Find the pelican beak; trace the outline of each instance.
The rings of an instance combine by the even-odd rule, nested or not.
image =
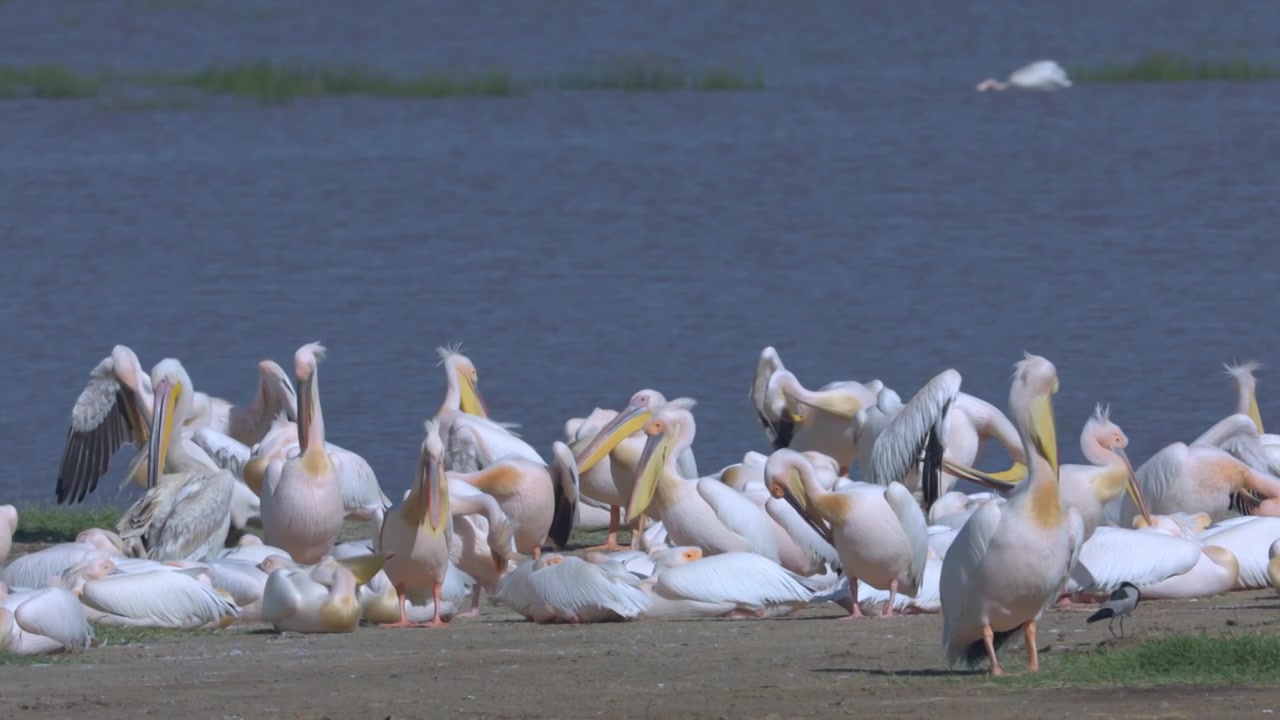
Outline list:
[[[805,497],[803,491],[797,492],[787,485],[780,484],[775,486],[775,490],[781,490],[783,499],[803,518],[810,527],[829,544],[834,545],[831,529],[823,523],[818,522],[807,512],[805,502],[801,499]]]
[[[1034,397],[1030,404],[1030,435],[1035,446],[1049,463],[1053,471],[1056,481],[1059,471],[1058,455],[1056,439],[1056,429],[1050,393]],[[1055,392],[1057,387],[1055,380]]]
[[[649,436],[636,467],[636,478],[632,494],[627,505],[626,523],[631,522],[641,515],[651,502],[664,472],[667,454],[669,450],[665,432],[657,432]]]
[[[426,473],[427,493],[427,519],[433,532],[440,532],[445,523],[447,510],[444,506],[447,501],[447,478],[443,470],[443,463],[433,459],[427,463]]]
[[[1264,434],[1263,424],[1261,418],[1256,396],[1256,392],[1250,392],[1248,415],[1254,422],[1259,434]]]
[[[489,418],[487,406],[478,390],[476,381],[467,374],[459,372],[460,380],[460,406],[463,413]]]
[[[167,378],[163,378],[154,386],[154,408],[148,452],[147,485],[148,489],[156,487],[159,475],[164,470],[173,422],[174,405],[179,394],[182,390],[181,383],[173,383]]]
[[[298,379],[297,406],[297,424],[299,448],[301,452],[307,451],[307,440],[312,419],[314,375]]]
[[[959,478],[965,479],[996,491],[1006,493],[1016,488],[1018,482],[1026,478],[1026,466],[1015,462],[1013,467],[1000,473],[988,474],[981,471],[944,460],[942,467],[945,472]]]
[[[789,409],[785,411],[786,416],[793,424],[798,425],[803,424],[805,417],[802,411],[793,411]]]
[[[1126,490],[1137,507],[1146,526],[1153,526],[1154,522],[1147,503],[1137,479],[1136,474],[1123,448],[1112,448],[1113,452],[1123,460],[1127,474]]]
[[[579,475],[587,472],[610,453],[617,445],[632,434],[639,431],[653,416],[645,406],[629,405],[594,436],[580,452],[575,452],[575,460],[577,464]]]
[[[371,554],[356,556],[337,560],[338,564],[352,572],[356,579],[358,585],[366,584],[381,571],[387,559],[394,556],[394,553],[371,553]]]

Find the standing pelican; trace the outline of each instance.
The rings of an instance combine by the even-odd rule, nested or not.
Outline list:
[[[198,416],[197,425],[206,426],[247,446],[251,446],[261,441],[272,425],[274,419],[282,415],[296,422],[296,393],[285,372],[276,362],[268,359],[258,363],[259,384],[252,402],[247,406],[234,405],[222,399],[201,394],[194,409]]]
[[[184,448],[184,443],[172,441],[176,427],[178,433],[191,409],[191,382],[181,363],[175,359],[164,359],[154,367],[150,380],[154,389],[153,412],[147,459],[147,491],[119,520],[116,529],[125,543],[154,560],[203,560],[211,558],[224,544],[231,524],[230,507],[237,479],[228,471],[212,468],[193,459]]]
[[[1010,411],[1021,435],[1030,475],[1005,504],[987,503],[981,506],[960,530],[944,556],[940,585],[944,622],[942,635],[949,665],[963,659],[972,666],[985,655],[990,662],[992,675],[1004,674],[996,653],[1018,629],[1024,632],[1031,671],[1039,670],[1035,625],[1045,610],[1057,599],[1083,543],[1083,520],[1075,509],[1064,510],[1058,491],[1058,456],[1051,396],[1059,389],[1056,369],[1048,359],[1028,354],[1017,364],[1010,394]]]
[[[286,550],[297,563],[316,564],[332,548],[341,530],[345,515],[342,488],[333,459],[325,445],[325,427],[318,390],[317,367],[326,350],[318,343],[308,343],[295,352],[295,369],[298,380],[298,426],[299,454],[283,461],[275,460],[268,466],[261,496],[261,516],[266,544]]]
[[[1064,69],[1054,60],[1041,60],[1029,64],[1011,73],[1005,83],[989,77],[977,85],[977,91],[1014,89],[1025,90],[1054,90],[1071,87],[1072,83]]]

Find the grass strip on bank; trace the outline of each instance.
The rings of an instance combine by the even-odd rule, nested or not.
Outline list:
[[[1220,60],[1193,58],[1166,51],[1147,54],[1130,62],[1081,67],[1071,70],[1072,81],[1084,83],[1142,83],[1165,82],[1241,81],[1260,81],[1280,78],[1280,67],[1243,59],[1224,59]]]
[[[1227,686],[1245,684],[1280,685],[1280,635],[1261,633],[1212,635],[1207,634],[1170,636],[1149,640],[1135,646],[1059,655],[1042,654],[1040,673],[1021,673],[1007,679],[1016,685],[1034,687],[1145,687],[1175,685]],[[1018,671],[1017,660],[1007,666],[1012,673]]]

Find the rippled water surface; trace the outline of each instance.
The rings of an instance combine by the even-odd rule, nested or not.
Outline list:
[[[1262,416],[1280,418],[1280,362],[1273,322],[1279,314],[1280,83],[1081,84],[1061,94],[974,93],[974,83],[1044,56],[1071,65],[1125,60],[1155,49],[1274,57],[1280,38],[1280,3],[1082,2],[519,2],[280,2],[11,0],[0,4],[0,64],[54,63],[87,71],[165,72],[264,59],[340,64],[358,61],[395,71],[437,67],[504,67],[530,74],[589,69],[623,56],[760,69],[767,87],[738,93],[543,93],[507,98],[426,100],[306,99],[275,105],[222,97],[169,108],[126,107],[106,99],[0,101],[0,282],[7,300],[0,309],[8,371],[0,381],[1,427],[10,461],[0,481],[0,502],[50,500],[71,407],[91,368],[118,342],[133,347],[148,368],[167,355],[181,358],[198,388],[240,403],[251,399],[258,360],[270,356],[289,369],[296,346],[320,339],[331,351],[320,372],[329,439],[367,456],[390,495],[407,488],[425,419],[444,394],[434,347],[463,340],[494,416],[515,423],[544,455],[567,418],[622,404],[644,386],[699,399],[698,464],[707,473],[766,445],[746,398],[758,351],[771,343],[805,384],[880,378],[906,397],[940,369],[957,367],[967,390],[1005,406],[1011,365],[1026,349],[1054,360],[1062,382],[1056,401],[1065,460],[1079,460],[1072,439],[1096,402],[1110,403],[1136,458],[1198,434],[1233,408],[1223,361],[1259,358]],[[137,491],[115,492],[129,450],[118,455],[96,501],[126,503]]]

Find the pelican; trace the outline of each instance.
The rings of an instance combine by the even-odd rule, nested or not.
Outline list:
[[[673,544],[699,547],[707,555],[729,552],[756,552],[777,563],[778,550],[769,519],[754,503],[715,478],[690,479],[683,477],[675,459],[687,448],[691,447],[697,432],[692,411],[696,401],[688,398],[678,398],[665,404],[644,427],[647,440],[638,463],[635,485],[628,506],[628,523],[645,512],[661,522]]]
[[[444,469],[444,446],[439,434],[439,423],[433,419],[425,423],[426,436],[421,447],[415,483],[404,501],[394,506],[388,513],[375,548],[388,556],[383,570],[395,588],[400,606],[400,620],[385,627],[438,627],[444,624],[441,613],[443,583],[450,558],[452,539],[452,513],[486,512],[489,525],[489,543],[495,567],[500,570],[506,567],[512,542],[504,514],[494,511],[474,496],[450,500],[449,481]],[[429,590],[436,611],[430,623],[410,623],[405,610],[406,597],[418,605],[424,604]]]
[[[1280,592],[1280,539],[1271,545],[1269,552],[1269,560],[1267,568],[1267,574],[1273,588]]]
[[[639,580],[624,571],[619,574],[610,573],[604,566],[586,561],[581,558],[557,553],[545,553],[539,559],[523,563],[500,583],[494,597],[504,605],[537,623],[592,623],[628,620],[635,618],[649,606],[649,598],[639,587]]]
[[[1126,491],[1147,525],[1153,524],[1152,516],[1125,450],[1128,444],[1127,437],[1120,427],[1110,420],[1109,408],[1097,404],[1093,414],[1082,429],[1080,445],[1084,457],[1092,464],[1064,464],[1059,467],[1059,490],[1063,506],[1075,508],[1081,515],[1084,522],[1085,540],[1089,539],[1102,521],[1105,507]],[[943,466],[949,472],[963,478],[1006,491],[1014,485],[972,469],[944,461]]]
[[[895,414],[873,441],[871,457],[871,481],[882,485],[901,481],[911,490],[918,483],[921,487],[926,510],[955,483],[954,477],[938,471],[939,463],[945,459],[964,466],[971,466],[977,459],[983,439],[995,438],[1006,448],[1014,462],[1013,467],[996,477],[1017,472],[1025,458],[1015,427],[999,409],[985,401],[961,391],[961,374],[953,368],[938,374],[927,383]],[[922,453],[924,457],[924,473],[919,472]]]
[[[623,550],[616,540],[621,521],[621,507],[626,504],[633,491],[637,463],[644,446],[643,426],[667,403],[665,396],[657,390],[643,389],[633,394],[625,409],[614,416],[593,435],[577,438],[573,446],[576,467],[582,480],[582,494],[592,497],[610,505],[610,522],[606,543],[588,550]],[[696,462],[691,448],[686,448],[677,458],[681,473],[687,477],[697,477]]]
[[[1224,548],[1232,553],[1238,564],[1238,578],[1232,590],[1252,590],[1263,589],[1271,586],[1267,571],[1270,558],[1268,553],[1273,543],[1280,541],[1280,518],[1255,516],[1236,517],[1237,522],[1223,523],[1210,527],[1196,538],[1207,546]]]
[[[1030,475],[1005,504],[986,503],[977,510],[956,536],[944,558],[940,586],[944,622],[942,636],[949,665],[965,659],[972,667],[985,653],[994,676],[1003,674],[996,652],[1021,628],[1025,636],[1031,672],[1039,670],[1035,625],[1044,611],[1056,600],[1083,543],[1084,522],[1076,509],[1063,509],[1058,490],[1058,457],[1051,396],[1058,388],[1057,370],[1048,359],[1028,354],[1017,364],[1010,394],[1010,411],[1021,435]]]
[[[318,390],[317,367],[326,350],[318,343],[308,343],[295,352],[295,368],[298,381],[298,424],[299,454],[286,460],[275,460],[268,467],[261,496],[261,513],[265,543],[283,548],[298,562],[304,564],[316,564],[333,546],[341,529],[346,513],[341,485],[334,459],[325,446],[325,426]]]
[[[461,353],[461,343],[437,348],[440,364],[445,368],[447,385],[446,396],[436,416],[438,420],[443,420],[443,416],[459,413],[467,414],[484,418],[489,418],[488,408],[478,390],[478,373],[474,364],[470,359]]]
[[[814,522],[838,553],[842,568],[852,587],[858,579],[875,588],[890,591],[881,617],[891,617],[898,592],[914,598],[920,591],[928,553],[928,528],[923,512],[909,491],[898,482],[886,486],[864,483],[844,492],[827,492],[815,482],[813,466],[799,453],[784,449],[771,455],[764,471],[776,496],[796,499],[796,509]],[[847,619],[863,617],[859,605],[855,602]],[[800,498],[794,495],[792,476],[799,480]]]
[[[759,356],[753,382],[748,396],[754,406],[758,418],[770,442],[773,449],[788,447],[794,435],[795,422],[787,407],[786,400],[781,391],[772,381],[775,374],[785,369],[775,347],[765,346]]]
[[[232,600],[212,588],[207,575],[199,571],[153,570],[136,573],[122,573],[110,559],[99,558],[83,561],[64,572],[63,583],[85,606],[87,616],[91,621],[111,625],[192,630],[202,628],[225,628],[234,621],[238,609]]]
[[[123,544],[115,533],[94,528],[80,533],[74,542],[60,543],[15,558],[12,562],[0,569],[0,581],[13,588],[37,588],[47,586],[50,580],[60,576],[67,568],[91,558],[105,558],[123,552]]]
[[[813,600],[813,590],[802,583],[802,579],[763,557],[750,552],[734,552],[705,556],[700,548],[681,546],[665,550],[654,557],[655,573],[639,584],[650,597],[649,607],[640,614],[645,619],[688,619],[708,617],[761,618],[785,615],[807,606]]]
[[[285,372],[276,362],[266,359],[258,363],[259,380],[258,387],[252,402],[247,406],[233,405],[225,400],[202,394],[196,398],[194,410],[196,416],[192,425],[207,427],[217,432],[230,437],[248,447],[260,442],[270,429],[275,418],[281,415],[296,422],[296,393]]]
[[[508,560],[497,561],[490,544],[491,517],[495,524],[493,545],[511,551],[514,547],[511,537],[510,522],[494,497],[460,479],[450,478],[448,482],[453,522],[453,534],[450,546],[450,564],[475,580],[471,588],[471,606],[459,617],[474,617],[480,614],[480,596],[483,591],[494,592],[498,583],[512,568]],[[450,573],[446,573],[443,591],[448,602]],[[462,513],[458,510],[470,510],[480,506],[483,511]],[[392,588],[392,600],[395,594]]]
[[[64,588],[51,587],[10,593],[4,585],[0,583],[0,651],[16,655],[30,655],[82,651],[88,648],[94,632],[88,622],[84,608],[75,596]]]
[[[210,558],[224,546],[231,524],[230,507],[237,480],[229,471],[210,467],[193,459],[187,452],[182,442],[173,442],[175,428],[180,428],[191,411],[191,381],[180,362],[171,358],[160,361],[151,372],[154,411],[149,436],[147,463],[147,492],[129,508],[117,523],[116,530],[134,554],[158,560],[202,560]]]
[[[7,562],[11,550],[13,537],[18,527],[18,513],[14,505],[2,505],[0,509],[0,567]]]
[[[357,599],[357,579],[352,571],[339,565],[321,565],[308,569],[292,568],[280,565],[282,558],[274,557],[264,561],[262,570],[269,572],[263,591],[261,616],[263,621],[271,623],[279,632],[290,631],[304,633],[350,633],[355,631],[361,616],[361,607]]]
[[[1029,64],[1011,73],[1007,81],[1000,81],[993,78],[985,79],[976,86],[977,91],[1014,89],[1023,90],[1054,90],[1071,87],[1072,83],[1064,69],[1054,60],[1040,60]]]

